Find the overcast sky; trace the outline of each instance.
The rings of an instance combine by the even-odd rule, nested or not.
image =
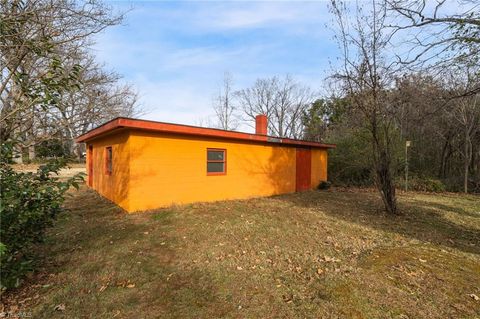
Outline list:
[[[271,1],[255,2],[251,1],[231,2],[197,1],[157,1],[139,2],[109,2],[115,9],[123,11],[130,9],[123,24],[108,29],[98,36],[94,49],[97,59],[124,76],[124,80],[134,85],[141,95],[141,103],[147,112],[142,118],[178,123],[197,124],[199,119],[213,114],[212,97],[218,90],[225,71],[232,73],[235,89],[251,86],[256,78],[289,74],[314,90],[321,89],[322,83],[330,68],[330,62],[335,63],[337,48],[327,24],[332,23],[326,1],[299,2]]]

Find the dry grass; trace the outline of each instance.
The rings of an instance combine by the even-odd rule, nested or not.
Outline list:
[[[8,305],[31,313],[34,318],[291,318],[480,318],[480,303],[469,295],[480,296],[480,198],[475,196],[414,194],[402,195],[400,201],[404,216],[392,217],[381,214],[381,205],[375,193],[354,191],[309,192],[259,199],[188,205],[128,216],[90,190],[83,189],[66,204],[70,210],[50,232],[47,243],[41,247],[44,269],[23,288],[5,297]],[[54,310],[56,305],[65,305],[65,311]]]
[[[84,163],[68,163],[67,167],[60,169],[58,177],[61,179],[65,179],[70,178],[79,173],[86,173],[86,167]],[[36,173],[41,164],[31,163],[33,164],[12,164],[13,169],[17,171],[26,173],[30,172],[32,173]]]

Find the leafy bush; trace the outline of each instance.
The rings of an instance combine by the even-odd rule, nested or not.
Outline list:
[[[368,132],[360,129],[347,129],[337,136],[332,136],[329,141],[337,145],[335,150],[329,152],[328,167],[329,180],[335,185],[340,186],[370,186],[374,184],[374,177],[372,174],[371,153],[371,149],[368,137]]]
[[[0,251],[1,271],[0,286],[2,290],[18,286],[26,272],[33,270],[33,245],[43,241],[45,231],[53,222],[61,210],[61,206],[68,190],[71,186],[78,188],[78,183],[83,180],[83,174],[79,174],[63,182],[57,177],[59,170],[67,165],[63,160],[56,160],[41,166],[36,173],[26,173],[14,171],[11,166],[4,162],[0,162],[0,195],[0,217],[1,221],[0,228]]]
[[[56,158],[61,157],[65,158],[71,156],[70,151],[68,147],[59,139],[50,139],[45,141],[44,141],[39,144],[35,147],[36,156],[40,158]]]
[[[464,176],[460,175],[456,175],[458,176],[452,176],[442,180],[445,185],[447,191],[454,192],[464,192]],[[480,176],[472,176],[468,181],[468,192],[471,193],[480,193]]]
[[[446,191],[446,186],[441,180],[427,177],[413,177],[408,179],[408,189],[413,191],[436,192],[442,192]],[[396,186],[400,189],[404,189],[405,185],[405,179],[399,179]]]

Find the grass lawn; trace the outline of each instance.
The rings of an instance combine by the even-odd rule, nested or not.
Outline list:
[[[365,191],[315,191],[241,201],[196,204],[163,209],[141,214],[129,215],[84,187],[66,202],[68,211],[49,232],[47,242],[39,248],[42,264],[39,273],[31,277],[23,288],[3,296],[6,310],[25,311],[35,318],[380,318],[480,318],[480,281],[480,197],[449,194],[439,195],[412,193],[399,197],[402,216],[393,217],[385,215],[376,193]]]

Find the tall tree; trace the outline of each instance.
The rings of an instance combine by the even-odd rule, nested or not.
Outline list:
[[[342,53],[341,59],[342,67],[333,74],[333,79],[339,82],[350,107],[359,111],[370,134],[373,165],[375,173],[375,181],[387,212],[393,214],[398,212],[394,181],[395,173],[393,168],[392,149],[393,142],[394,118],[395,109],[390,102],[387,90],[393,82],[393,71],[384,54],[388,47],[391,34],[387,31],[387,12],[384,4],[376,0],[354,4],[348,3],[348,6],[352,6],[353,13],[349,12],[349,8],[345,2],[332,0],[330,8],[337,23],[336,38]]]
[[[108,95],[112,97],[117,96],[119,92],[112,80],[119,77],[115,75],[109,75],[111,85],[108,91],[102,81],[92,81],[92,60],[87,51],[92,42],[92,36],[110,26],[120,22],[123,16],[113,14],[110,8],[98,0],[84,2],[73,0],[0,0],[0,53],[1,58],[0,97],[1,141],[13,140],[19,145],[33,150],[34,145],[59,134],[69,137],[71,143],[73,138],[70,124],[74,118],[65,118],[73,113],[87,115],[82,102],[87,92],[96,92],[97,96]],[[133,91],[129,88],[128,96],[132,97]],[[132,103],[126,102],[118,105],[128,105]],[[99,85],[92,90],[94,83]],[[103,71],[103,78],[108,73]],[[123,92],[128,88],[122,88]]]
[[[394,14],[390,17],[392,29],[399,39],[408,39],[401,41],[400,45],[407,54],[397,55],[398,61],[405,67],[416,69],[421,68],[428,68],[430,73],[443,77],[450,67],[458,63],[476,65],[480,64],[480,3],[475,0],[430,1],[424,0],[386,0],[388,11]],[[469,92],[458,92],[460,95],[480,93],[480,86],[469,87]]]
[[[65,145],[72,155],[76,153],[80,157],[83,150],[83,145],[74,144],[74,138],[84,133],[90,129],[103,123],[113,118],[121,116],[132,117],[141,114],[141,110],[137,104],[138,98],[136,91],[129,85],[120,83],[121,76],[112,71],[109,71],[104,67],[95,62],[93,57],[86,55],[81,58],[73,60],[73,63],[79,62],[82,66],[79,77],[81,85],[81,90],[71,90],[64,93],[62,97],[48,113],[47,117],[52,125],[48,127],[52,136],[61,136]]]
[[[252,87],[245,89],[236,92],[237,101],[243,112],[245,120],[252,122],[258,114],[265,114],[268,118],[268,126],[269,134],[276,136],[283,137],[300,138],[303,133],[303,125],[302,118],[308,105],[313,102],[315,96],[311,89],[297,82],[291,77],[287,75],[283,78],[275,77],[263,79],[258,79]]]
[[[480,94],[475,94],[471,95],[467,95],[457,98],[452,101],[451,106],[448,110],[449,115],[453,122],[463,144],[463,148],[459,148],[459,152],[463,159],[463,192],[468,193],[469,176],[475,150],[474,143],[479,143],[479,141],[474,140],[480,131]],[[452,69],[452,90],[460,92],[454,95],[461,95],[467,92],[471,92],[474,87],[480,86],[480,72],[475,68],[464,67]]]
[[[316,100],[307,107],[303,115],[302,120],[304,132],[303,133],[303,139],[308,140],[321,142],[325,139],[329,126],[333,125],[339,121],[344,112],[345,106],[345,102],[343,99],[333,98],[322,98]]]
[[[213,107],[216,115],[217,121],[217,126],[222,129],[227,130],[234,130],[238,128],[239,124],[235,115],[236,108],[234,104],[233,91],[233,76],[228,72],[224,73],[223,81],[218,94],[214,99],[213,103]]]

